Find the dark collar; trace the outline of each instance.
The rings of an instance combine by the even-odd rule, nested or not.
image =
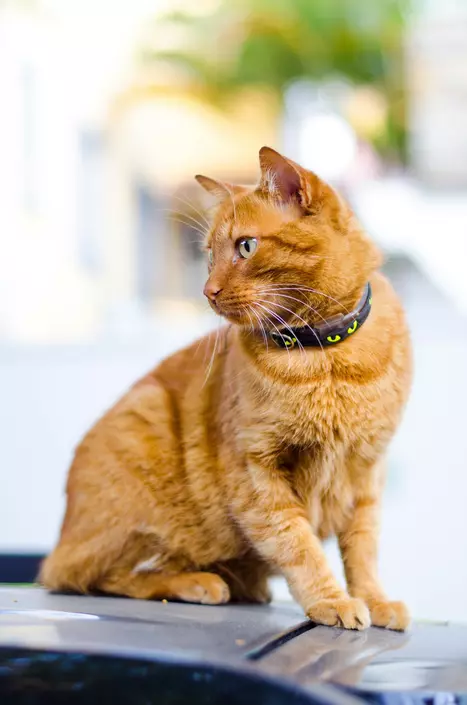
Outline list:
[[[370,283],[368,282],[361,298],[356,307],[350,312],[344,315],[340,314],[328,319],[313,327],[294,327],[269,332],[269,336],[278,347],[289,350],[295,347],[324,347],[338,344],[353,334],[364,324],[370,313],[372,302],[372,292]]]

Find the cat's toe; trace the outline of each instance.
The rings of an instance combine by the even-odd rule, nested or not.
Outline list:
[[[410,615],[408,610],[403,602],[388,602],[376,603],[372,605],[370,610],[372,623],[374,626],[383,627],[387,629],[399,631],[404,631],[409,627],[410,621]]]
[[[369,627],[371,623],[369,610],[363,601],[357,598],[343,598],[338,600],[331,599],[327,599],[316,602],[307,612],[307,616],[313,621],[319,624],[330,626],[335,626],[347,629],[363,630]]]

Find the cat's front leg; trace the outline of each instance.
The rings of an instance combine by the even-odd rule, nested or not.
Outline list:
[[[271,460],[259,463],[256,458],[249,458],[248,470],[254,488],[247,485],[240,490],[237,497],[235,511],[238,521],[257,552],[267,561],[278,568],[286,578],[292,594],[301,605],[309,618],[317,623],[351,629],[363,629],[371,625],[368,609],[361,599],[349,597],[338,584],[329,567],[320,541],[312,530],[303,507],[280,471]]]
[[[351,517],[343,530],[338,536],[346,577],[349,594],[364,600],[370,609],[372,625],[400,631],[406,630],[410,622],[410,617],[407,608],[403,602],[395,601],[389,601],[381,587],[377,575],[377,558],[380,508],[378,498],[373,496],[365,496],[356,500]]]

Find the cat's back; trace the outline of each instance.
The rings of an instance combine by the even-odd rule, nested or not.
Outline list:
[[[228,326],[210,333],[174,353],[160,362],[152,371],[136,383],[135,388],[143,386],[156,384],[160,385],[171,395],[175,397],[183,397],[188,393],[201,394],[206,385],[207,381],[215,381],[220,369],[220,364],[224,356],[220,353],[225,353],[228,343]]]
[[[192,416],[208,404],[213,390],[219,388],[224,355],[219,355],[219,349],[226,349],[225,328],[219,336],[215,333],[206,336],[165,358],[151,371],[135,383],[89,430],[78,445],[70,471],[68,487],[72,487],[75,478],[88,475],[89,459],[93,459],[93,467],[110,453],[121,459],[126,457],[126,446],[131,443],[133,450],[128,462],[133,463],[142,462],[161,446],[173,457],[178,457],[180,453],[181,419],[188,408]],[[92,471],[90,478],[93,485],[99,485],[101,473]],[[111,468],[110,473],[115,475],[117,463],[103,463]]]

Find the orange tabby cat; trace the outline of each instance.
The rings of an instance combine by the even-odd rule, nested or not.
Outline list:
[[[205,292],[213,308],[230,322],[217,341],[214,334],[169,357],[139,382],[95,425],[79,446],[67,482],[68,503],[59,543],[43,564],[40,577],[44,585],[54,590],[97,591],[148,599],[174,599],[211,605],[236,600],[269,601],[268,576],[276,570],[286,577],[291,592],[312,621],[360,630],[372,624],[398,630],[406,629],[410,618],[404,603],[388,601],[377,579],[377,539],[385,452],[397,426],[409,390],[411,374],[410,344],[402,308],[390,284],[377,270],[381,257],[340,195],[313,174],[266,147],[260,151],[261,181],[257,188],[232,187],[201,176],[197,181],[221,198],[206,244],[211,269]],[[364,325],[339,343],[322,349],[289,342],[289,350],[274,345],[273,336],[320,325],[355,309],[369,280],[373,291],[371,312]],[[345,569],[348,592],[339,585],[327,564],[321,540],[337,534]]]

